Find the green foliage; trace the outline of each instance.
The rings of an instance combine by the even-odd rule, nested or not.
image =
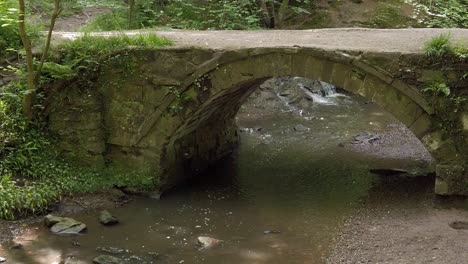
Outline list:
[[[401,10],[401,5],[380,2],[378,5],[373,15],[369,21],[369,25],[374,28],[404,28],[410,26],[415,22],[412,19],[404,15]]]
[[[21,78],[19,81],[2,88],[0,95],[0,188],[1,194],[0,199],[0,219],[11,219],[31,213],[36,213],[45,210],[50,203],[67,194],[87,193],[116,186],[125,186],[143,190],[148,190],[153,188],[158,184],[148,170],[143,170],[130,172],[113,168],[107,168],[95,169],[76,166],[60,158],[59,154],[53,150],[53,139],[46,133],[46,129],[40,121],[29,122],[23,117],[22,108],[22,100],[27,90]],[[161,38],[153,34],[139,34],[134,36],[120,35],[105,37],[86,34],[79,39],[62,44],[58,50],[65,55],[57,62],[45,62],[41,79],[43,83],[55,79],[70,79],[75,77],[80,69],[96,69],[102,61],[111,60],[120,58],[119,54],[112,55],[117,50],[133,47],[159,47],[171,44],[169,40]],[[43,95],[37,93],[36,97],[39,102]],[[21,76],[21,68],[17,72]],[[43,106],[37,105],[38,109]]]
[[[444,56],[449,54],[452,53],[452,47],[450,43],[451,34],[442,34],[438,36],[433,38],[429,41],[425,43],[424,50],[427,57],[432,58],[436,58]]]
[[[88,32],[111,31],[119,31],[124,30],[128,28],[127,15],[127,11],[120,9],[113,9],[113,11],[109,13],[103,14],[94,19],[91,23],[87,24],[80,29],[81,31]]]
[[[8,49],[18,49],[21,45],[21,43],[17,26],[18,11],[16,2],[12,0],[1,0],[0,3],[0,58],[6,55],[5,52]]]
[[[429,1],[427,8],[427,13],[430,19],[426,22],[427,26],[431,27],[450,28],[468,28],[468,0],[445,0],[443,1]]]
[[[88,31],[106,31],[155,27],[159,26],[186,29],[256,29],[260,28],[260,23],[259,10],[255,1],[245,0],[195,1],[179,0],[172,0],[163,5],[161,1],[153,0],[136,0],[134,9],[129,22],[129,10],[120,6],[114,6],[112,13],[102,15],[81,30]]]
[[[448,97],[451,93],[450,89],[446,83],[441,81],[435,81],[431,83],[422,91],[430,93],[434,95],[443,95],[446,97]]]
[[[137,48],[141,47],[152,48],[156,48],[171,45],[172,43],[170,40],[160,37],[154,34],[138,34],[131,36],[123,34],[120,34],[112,36],[95,36],[86,33],[81,37],[72,41],[67,41],[56,48],[55,52],[63,55],[59,62],[62,66],[55,65],[53,74],[57,77],[63,76],[58,79],[67,79],[72,77],[77,74],[81,70],[92,72],[97,70],[101,64],[103,60],[111,56],[116,51],[131,48]],[[50,68],[48,73],[51,73]]]
[[[21,40],[19,35],[18,24],[18,4],[16,0],[0,0],[0,58],[2,58],[13,52],[17,52],[22,46]],[[41,27],[38,23],[33,23],[28,21],[27,33],[30,37],[30,41],[34,44],[38,42],[42,37],[40,33]]]

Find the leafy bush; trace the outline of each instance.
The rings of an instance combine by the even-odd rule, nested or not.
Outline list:
[[[468,28],[468,1],[466,0],[405,0],[406,3],[413,5],[414,9],[414,17],[418,18],[420,25],[425,27],[446,28]]]
[[[448,86],[445,82],[441,81],[437,81],[429,84],[423,91],[426,92],[430,93],[434,95],[443,95],[447,97],[451,94],[450,88]]]
[[[81,30],[88,31],[104,31],[130,29],[145,28],[160,26],[164,26],[183,29],[234,29],[238,30],[247,29],[256,29],[260,28],[260,20],[259,11],[255,1],[236,0],[202,1],[173,0],[169,1],[167,5],[158,4],[159,1],[149,0],[136,1],[134,10],[130,17],[128,9],[121,6],[115,6],[112,13],[102,15],[86,26]]]
[[[18,10],[16,8],[17,5],[15,1],[11,0],[7,0],[5,1],[0,1],[0,53],[0,57],[3,57],[5,54],[5,50],[11,48],[16,49],[20,47],[21,43],[18,30],[16,25],[17,25]]]
[[[414,22],[412,19],[402,14],[400,5],[398,5],[387,3],[379,3],[376,9],[374,14],[368,22],[371,27],[378,28],[404,28],[409,26],[413,24]]]
[[[47,209],[50,203],[58,199],[63,195],[70,194],[94,192],[98,190],[111,188],[115,185],[132,187],[142,190],[148,190],[154,188],[157,184],[154,177],[144,170],[132,172],[110,168],[82,168],[62,159],[59,154],[53,148],[53,139],[46,133],[46,129],[40,121],[30,122],[23,117],[22,108],[22,99],[26,92],[24,84],[21,80],[2,88],[0,95],[0,193],[0,219],[11,219],[31,213],[41,212]],[[128,48],[129,46],[138,47],[159,47],[170,44],[170,41],[152,34],[131,36],[121,35],[106,37],[86,34],[79,39],[62,44],[59,50],[66,54],[58,63],[50,62],[45,62],[42,80],[73,78],[81,67],[97,67],[100,62],[100,58],[112,55],[115,50]],[[42,94],[37,94],[36,98],[41,98]]]

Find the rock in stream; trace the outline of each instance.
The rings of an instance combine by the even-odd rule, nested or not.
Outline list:
[[[86,229],[86,225],[78,221],[71,218],[65,217],[59,217],[51,215],[47,215],[44,220],[46,226],[50,227],[51,232],[58,234],[76,235],[82,232]]]
[[[108,211],[106,210],[104,210],[100,212],[99,218],[99,222],[104,225],[108,226],[110,225],[114,225],[120,222],[119,221],[119,220]]]
[[[93,263],[96,264],[122,264],[124,263],[123,260],[119,259],[119,258],[107,255],[101,255],[93,259]]]

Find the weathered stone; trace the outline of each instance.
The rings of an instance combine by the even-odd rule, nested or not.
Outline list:
[[[106,253],[114,254],[118,254],[129,253],[129,251],[130,250],[126,249],[111,247],[98,247],[97,246],[96,251]]]
[[[422,54],[380,53],[368,51],[341,51],[307,47],[260,47],[245,49],[221,50],[202,49],[132,50],[125,51],[139,74],[125,74],[127,65],[114,64],[104,67],[101,75],[97,78],[95,87],[64,86],[49,101],[49,129],[59,136],[59,147],[69,156],[84,163],[103,166],[106,162],[120,164],[132,172],[137,168],[146,168],[156,177],[162,191],[185,179],[184,165],[199,171],[230,153],[239,141],[234,120],[237,110],[258,85],[271,77],[294,76],[330,82],[346,90],[363,96],[389,112],[411,129],[419,139],[430,138],[423,141],[439,164],[453,163],[460,164],[468,158],[468,116],[465,102],[453,113],[451,98],[430,96],[422,91],[433,78],[442,75],[451,77],[446,81],[456,96],[463,96],[466,92],[466,84],[454,77],[460,75],[460,68],[458,64],[439,66],[427,63]],[[464,192],[457,187],[465,184],[463,174],[448,180],[441,176],[435,188],[443,193],[468,194],[468,187]],[[293,100],[295,94],[287,94],[287,100]],[[450,129],[451,133],[439,132]]]
[[[120,222],[119,221],[116,217],[115,217],[108,211],[106,210],[104,210],[100,212],[99,218],[99,222],[104,225],[114,225]]]
[[[307,131],[309,130],[309,128],[302,125],[296,125],[295,127],[294,125],[294,130],[298,132]]]
[[[122,264],[124,263],[123,260],[119,259],[119,258],[107,255],[101,255],[93,259],[93,263],[96,264]]]
[[[59,264],[87,264],[90,262],[83,261],[81,260],[67,259],[63,261]]]
[[[65,217],[59,222],[53,225],[50,230],[54,233],[57,234],[61,234],[74,235],[78,234],[82,232],[86,229],[86,225],[82,223],[71,218]]]
[[[56,216],[49,214],[44,217],[44,223],[47,227],[51,227],[56,224],[63,220],[65,218]]]
[[[448,225],[454,229],[463,230],[468,230],[468,221],[456,221],[452,222]]]
[[[435,192],[440,195],[462,195],[467,192],[468,180],[468,175],[465,168],[462,163],[460,164],[446,164],[448,165],[440,164],[436,165],[436,177]]]

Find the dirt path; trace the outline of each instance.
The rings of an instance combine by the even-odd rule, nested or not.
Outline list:
[[[174,41],[176,47],[203,47],[217,49],[232,50],[246,48],[271,47],[312,47],[330,50],[345,50],[379,52],[421,53],[425,42],[438,35],[450,33],[454,42],[463,40],[468,44],[468,29],[357,29],[330,29],[308,30],[269,30],[247,31],[191,31],[179,30],[153,31],[149,30],[131,31],[124,32],[130,35],[145,32],[154,32],[161,36],[166,37]],[[80,35],[80,33],[74,32],[56,32],[55,37],[56,41],[60,41],[60,39],[73,39]],[[102,35],[120,34],[116,32],[103,32],[97,34]]]
[[[112,10],[108,7],[101,7],[95,6],[97,7],[88,7],[84,8],[82,12],[80,13],[65,17],[59,17],[56,22],[54,29],[54,31],[58,32],[67,31],[79,31],[81,27],[87,24],[93,20],[98,16],[102,14],[110,12]]]

